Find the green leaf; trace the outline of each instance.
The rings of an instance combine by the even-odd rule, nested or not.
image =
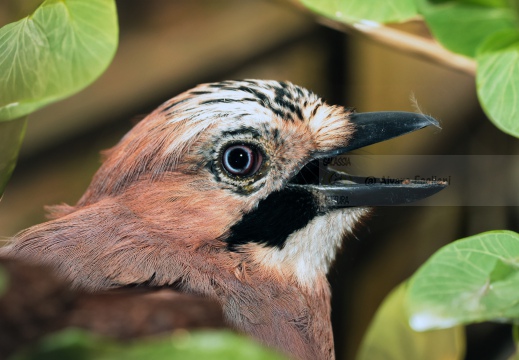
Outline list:
[[[516,346],[519,345],[519,324],[515,323],[512,328],[513,335],[513,339]]]
[[[490,7],[508,7],[509,5],[510,0],[457,0],[458,2],[468,4],[485,6]]]
[[[0,297],[6,292],[9,285],[9,274],[4,268],[0,266]]]
[[[26,118],[25,117],[8,122],[0,122],[0,198],[15,167],[19,151],[24,137],[26,126]]]
[[[511,4],[508,3],[515,0],[430,0],[431,3],[438,3],[455,2],[463,4],[467,4],[484,6],[493,7],[507,7]]]
[[[519,360],[519,350],[518,352],[519,344],[519,326],[516,322],[514,325],[513,323],[512,331],[513,339],[515,346],[515,351],[513,355],[508,359],[510,360]]]
[[[505,132],[514,136],[519,137],[519,31],[512,30],[498,33],[489,38],[481,47],[478,52],[476,59],[478,66],[478,71],[476,77],[478,96],[483,108],[490,119],[498,128]]]
[[[505,29],[513,29],[517,28],[518,24],[514,11],[509,7],[493,7],[455,2],[448,2],[435,4],[428,0],[417,0],[419,12],[423,15],[431,31],[436,39],[444,46],[451,51],[471,57],[475,57],[478,46],[490,35]]]
[[[425,332],[416,332],[409,326],[404,304],[406,289],[405,282],[390,293],[379,308],[362,342],[357,358],[359,360],[383,359],[388,360],[413,359],[431,360],[442,359],[448,360],[463,359],[465,351],[464,331],[462,327],[456,327],[448,329]]]
[[[513,321],[519,319],[519,235],[510,231],[492,231],[457,241],[444,247],[437,252],[414,274],[409,283],[407,298],[407,308],[409,312],[411,326],[416,330],[424,330],[449,327],[453,325],[492,320]]]
[[[6,25],[0,29],[0,121],[10,120],[24,116],[43,106],[75,93],[90,84],[106,69],[114,55],[117,45],[118,29],[115,2],[111,0],[47,0],[31,15],[17,22]]]
[[[372,0],[368,1],[364,0],[300,0],[304,5],[316,12],[323,15],[343,22],[350,23],[356,22],[360,20],[369,20],[382,23],[401,22],[411,18],[417,14],[416,6],[414,0]]]
[[[228,331],[201,331],[190,333],[186,331],[177,331],[172,336],[121,343],[80,330],[69,329],[47,337],[31,349],[26,350],[11,357],[10,360],[52,360],[56,359],[65,360],[135,360],[146,359],[151,360],[172,359],[195,360],[201,359],[216,360],[281,360],[285,358],[245,337]]]

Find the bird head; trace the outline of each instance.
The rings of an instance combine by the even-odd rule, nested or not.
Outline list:
[[[351,119],[352,111],[339,106],[331,106],[309,91],[291,84],[272,81],[243,81],[201,85],[165,103],[139,124],[115,147],[106,153],[106,160],[76,209],[114,199],[164,232],[171,231],[174,237],[190,237],[195,242],[223,246],[230,252],[249,254],[248,259],[297,277],[301,283],[310,284],[318,273],[325,274],[345,230],[351,230],[368,210],[364,208],[327,209],[318,193],[295,183],[306,181],[301,170],[313,160],[349,146],[356,128]],[[313,163],[306,175],[311,185],[319,170]]]
[[[215,297],[222,303],[232,321],[246,331],[254,333],[268,343],[276,343],[276,337],[252,329],[253,325],[288,314],[297,319],[294,331],[304,332],[310,317],[308,307],[313,294],[326,303],[329,296],[325,277],[343,238],[369,213],[369,206],[413,200],[430,195],[441,189],[440,185],[401,184],[393,187],[370,187],[344,179],[339,172],[333,184],[322,184],[323,172],[332,171],[316,164],[322,158],[336,155],[437,123],[434,119],[423,115],[406,113],[375,113],[359,114],[350,109],[326,104],[321,98],[306,89],[284,82],[250,80],[246,81],[228,81],[201,85],[166,102],[139,123],[113,148],[106,152],[104,161],[86,192],[76,205],[56,207],[53,212],[55,219],[22,232],[7,251],[13,256],[30,258],[50,265],[77,286],[95,290],[131,285],[165,286]],[[280,310],[273,304],[270,316],[253,314],[251,306],[275,301]],[[324,304],[319,311],[325,319],[329,316],[329,305]],[[334,195],[346,196],[347,202],[336,202]]]

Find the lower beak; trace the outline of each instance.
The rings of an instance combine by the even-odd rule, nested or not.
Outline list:
[[[438,192],[448,185],[444,182],[437,181],[429,182],[408,180],[402,181],[391,181],[370,177],[364,177],[354,176],[328,168],[318,159],[341,155],[356,149],[390,139],[430,126],[439,127],[439,123],[431,117],[425,115],[405,112],[375,112],[371,113],[356,113],[350,118],[356,129],[352,139],[347,146],[316,154],[313,160],[302,169],[289,185],[291,187],[301,187],[314,194],[322,208],[370,206],[393,205],[408,203],[423,199]],[[308,183],[309,177],[313,177],[313,181]],[[334,179],[331,183],[329,179]]]

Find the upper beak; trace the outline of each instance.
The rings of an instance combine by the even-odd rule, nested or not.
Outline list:
[[[369,206],[392,205],[413,202],[430,196],[445,188],[448,184],[439,181],[428,182],[408,180],[404,181],[386,181],[373,177],[365,177],[353,176],[324,166],[319,160],[326,157],[338,156],[353,150],[393,138],[430,126],[439,127],[439,123],[433,118],[426,115],[406,112],[373,112],[369,113],[354,113],[350,119],[355,126],[355,132],[352,139],[346,147],[337,148],[330,151],[316,153],[313,159],[294,177],[288,186],[295,187],[303,187],[314,194],[323,208],[338,207]],[[309,175],[318,181],[307,182]],[[318,178],[314,177],[318,172]]]

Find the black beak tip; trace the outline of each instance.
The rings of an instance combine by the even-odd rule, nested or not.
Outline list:
[[[355,127],[355,132],[352,140],[347,147],[341,150],[342,153],[387,140],[430,126],[440,129],[440,125],[437,120],[430,116],[419,113],[403,112],[395,111],[397,112],[380,112],[354,113],[350,116],[350,120]]]
[[[379,124],[389,123],[393,125],[400,124],[404,125],[409,124],[417,128],[428,126],[434,126],[440,128],[439,122],[431,116],[421,113],[417,113],[401,111],[382,111],[378,112],[363,112],[359,113],[355,112],[350,115],[350,120],[354,123],[358,123],[362,124],[371,123],[375,126]]]

